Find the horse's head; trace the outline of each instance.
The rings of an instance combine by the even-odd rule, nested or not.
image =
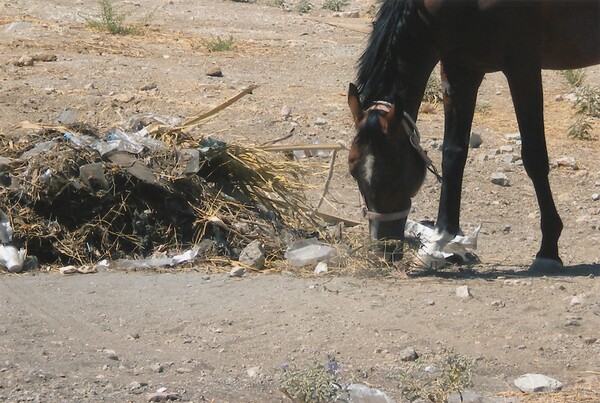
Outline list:
[[[377,250],[389,261],[397,261],[403,258],[403,243],[406,220],[411,208],[411,199],[417,192],[425,179],[426,167],[424,154],[418,143],[419,139],[412,119],[405,114],[400,99],[396,98],[393,103],[377,102],[366,109],[362,107],[356,86],[349,84],[348,103],[354,119],[356,134],[351,147],[348,160],[350,172],[356,181],[363,199],[363,213],[368,220],[371,239],[377,241]]]

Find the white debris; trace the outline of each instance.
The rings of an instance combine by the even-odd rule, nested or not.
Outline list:
[[[472,295],[468,286],[466,285],[461,286],[457,287],[455,292],[457,297],[463,299],[473,298],[472,297]]]

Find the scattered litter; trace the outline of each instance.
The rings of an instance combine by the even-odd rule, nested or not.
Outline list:
[[[13,230],[9,218],[4,211],[0,210],[0,266],[5,267],[9,272],[16,273],[23,271],[26,255],[26,251],[22,249],[18,249],[12,244],[13,238]]]
[[[462,261],[468,261],[468,254],[473,255],[477,247],[477,240],[481,225],[475,227],[467,236],[458,235],[447,244],[439,256],[432,256],[432,258],[437,260],[442,264],[452,259],[454,255],[459,256]],[[422,244],[432,241],[435,237],[435,228],[411,220],[407,220],[405,228],[405,236],[411,239],[415,239]]]
[[[297,241],[289,245],[285,253],[285,257],[293,266],[300,267],[328,260],[336,256],[336,250],[332,247],[319,242],[316,238],[310,238]]]

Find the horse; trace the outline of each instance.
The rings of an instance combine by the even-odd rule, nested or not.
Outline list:
[[[419,144],[418,131],[415,124],[428,80],[436,65],[440,63],[444,113],[444,134],[442,147],[441,190],[434,238],[422,244],[419,254],[425,267],[435,267],[439,263],[442,249],[460,232],[461,189],[478,89],[486,73],[501,71],[507,79],[521,136],[523,165],[534,187],[540,213],[541,245],[529,270],[533,272],[560,272],[564,267],[559,255],[558,244],[563,225],[554,202],[549,181],[549,162],[544,131],[542,69],[571,69],[585,67],[600,63],[600,0],[383,0],[374,21],[366,48],[358,60],[356,85],[350,84],[347,101],[357,130],[348,155],[349,172],[356,181],[364,202],[363,213],[368,220],[371,239],[379,241],[379,250],[389,262],[401,260],[405,225],[413,198],[423,183],[427,168],[431,170],[431,162]]]

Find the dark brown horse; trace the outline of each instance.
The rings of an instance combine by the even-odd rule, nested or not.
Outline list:
[[[531,270],[550,271],[562,268],[557,245],[563,226],[555,205],[548,180],[549,166],[544,129],[541,69],[568,69],[589,66],[600,62],[600,0],[384,0],[377,15],[367,48],[360,59],[356,86],[350,85],[348,102],[358,130],[349,155],[350,172],[357,181],[365,202],[365,213],[370,222],[370,231],[372,239],[402,243],[405,224],[412,198],[423,183],[427,161],[419,145],[414,124],[429,76],[437,63],[441,61],[445,119],[441,195],[436,226],[436,239],[424,245],[420,253],[426,265],[433,265],[445,245],[460,231],[459,224],[462,183],[477,92],[486,72],[502,71],[508,80],[522,140],[522,159],[527,173],[533,182],[541,214],[542,243]],[[393,259],[401,258],[401,249],[386,249],[387,257]]]

